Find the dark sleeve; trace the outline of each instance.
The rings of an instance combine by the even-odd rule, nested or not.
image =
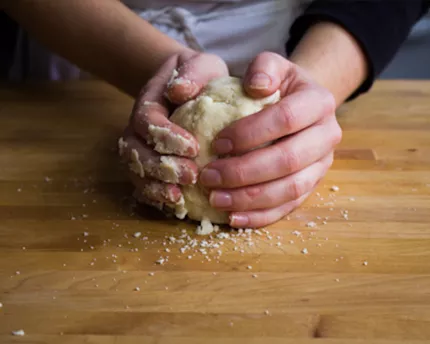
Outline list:
[[[18,24],[8,17],[4,12],[0,11],[0,79],[6,79],[10,68],[13,62],[14,53],[17,40],[18,30]]]
[[[307,8],[303,14],[296,19],[290,30],[290,38],[285,47],[289,56],[306,32],[308,28],[318,22],[325,21],[331,21],[341,26],[353,36],[361,47],[367,60],[369,68],[369,73],[367,78],[361,86],[351,95],[351,99],[370,89],[375,79],[383,70],[395,55],[402,44],[407,38],[412,27],[427,11],[430,6],[430,0],[327,0],[316,0]]]

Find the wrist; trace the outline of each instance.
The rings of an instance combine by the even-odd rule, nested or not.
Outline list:
[[[336,104],[339,105],[361,85],[367,77],[368,71],[368,67],[366,58],[361,48],[355,38],[339,25],[329,22],[320,22],[311,27],[299,43],[291,55],[290,60],[302,68],[318,83],[329,90],[334,96],[336,100]]]

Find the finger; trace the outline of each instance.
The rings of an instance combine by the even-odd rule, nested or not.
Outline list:
[[[263,227],[278,221],[290,213],[296,208],[304,202],[309,196],[312,192],[309,192],[297,199],[286,203],[280,206],[274,208],[262,210],[258,210],[246,212],[239,212],[230,214],[230,226],[236,228],[256,228]]]
[[[288,78],[293,71],[294,65],[280,55],[270,52],[264,52],[260,54],[252,61],[247,70],[244,77],[244,88],[247,94],[252,97],[259,98],[269,96],[279,89],[283,81]]]
[[[164,94],[166,89],[167,85],[172,78],[174,71],[178,64],[179,55],[173,55],[161,66],[155,74],[145,85],[140,92],[135,103],[135,108],[139,108],[144,105],[145,102],[153,102],[157,103],[161,105],[167,105],[167,101]]]
[[[133,184],[136,188],[134,194],[135,198],[139,201],[140,200],[144,203],[146,203],[142,200],[148,200],[152,202],[159,203],[175,203],[179,202],[182,196],[182,193],[178,185],[172,184],[164,183],[150,179],[144,178],[140,178],[134,174],[130,174],[130,178]]]
[[[133,196],[138,203],[144,204],[155,208],[161,211],[162,209],[163,211],[163,202],[156,201],[146,198],[139,190],[135,189],[133,193]]]
[[[132,112],[131,125],[134,131],[149,144],[154,146],[155,151],[164,154],[173,154],[181,156],[194,157],[198,154],[199,145],[194,137],[184,129],[172,123],[168,119],[168,105],[164,97],[166,86],[178,62],[178,56],[173,56],[163,65],[157,73],[145,86],[139,95]]]
[[[220,155],[225,154],[236,154],[245,152],[283,137],[300,131],[321,120],[326,117],[334,114],[335,108],[335,104],[333,98],[328,91],[323,88],[310,85],[306,89],[291,93],[277,103],[267,107],[252,116],[248,116],[237,121],[221,131],[217,136],[213,143],[213,148],[216,153]]]
[[[190,58],[186,58],[180,57],[178,64],[180,67],[176,76],[169,84],[167,91],[167,96],[170,101],[175,104],[182,104],[191,99],[196,97],[211,79],[229,75],[227,66],[224,61],[218,56],[210,54],[198,54]]]
[[[132,117],[132,125],[135,132],[146,141],[147,144],[153,146],[155,151],[162,154],[172,154],[187,157],[195,157],[198,153],[199,149],[199,145],[196,139],[188,132],[186,130],[171,122],[165,117],[164,110],[158,103],[147,103]]]
[[[168,183],[181,184],[196,184],[198,173],[198,169],[194,162],[188,159],[174,156],[162,156],[144,144],[134,136],[129,136],[124,139],[121,138],[119,142],[122,158],[129,163],[129,169],[141,178],[146,176],[154,179]]]
[[[302,170],[289,176],[265,183],[237,189],[229,190],[212,190],[209,198],[211,206],[223,211],[234,211],[239,212],[277,207],[288,202],[299,198],[313,189],[315,185],[325,174],[333,162],[333,151],[322,159]]]
[[[334,116],[323,122],[308,128],[294,135],[285,138],[272,145],[252,151],[243,155],[224,159],[217,160],[207,165],[200,174],[200,181],[202,185],[208,188],[237,188],[266,182],[280,178],[298,171],[308,166],[326,156],[341,139],[341,130]]]

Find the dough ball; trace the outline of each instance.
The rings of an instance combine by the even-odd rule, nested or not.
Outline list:
[[[220,131],[235,121],[260,111],[267,105],[276,103],[280,98],[279,91],[268,97],[260,99],[253,99],[247,96],[244,92],[241,79],[230,77],[223,77],[211,81],[197,98],[186,103],[177,109],[169,119],[194,135],[200,144],[200,151],[195,161],[200,170],[208,164],[218,158],[212,151],[211,146],[213,140]],[[209,203],[209,195],[197,184],[182,187],[184,198],[176,208],[176,213],[179,218],[184,218],[186,213],[193,220],[201,221],[205,218],[214,223],[228,223],[228,213],[219,211],[211,207]]]

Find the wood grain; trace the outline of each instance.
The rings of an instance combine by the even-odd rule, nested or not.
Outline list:
[[[127,121],[133,101],[105,84],[91,81],[52,85],[4,86],[0,91],[0,300],[0,343],[89,343],[93,344],[172,343],[250,343],[339,344],[426,343],[430,342],[430,82],[390,81],[378,82],[371,93],[339,109],[338,117],[344,132],[344,140],[337,150],[334,166],[306,204],[282,221],[268,228],[273,239],[255,238],[255,246],[242,246],[243,252],[233,250],[236,244],[226,240],[221,257],[208,261],[196,253],[189,259],[173,244],[164,245],[166,236],[180,234],[181,229],[194,230],[195,224],[166,219],[150,210],[136,211],[130,200],[131,189],[117,160],[116,143]],[[168,264],[154,264],[168,246],[171,252]],[[11,331],[25,329],[25,337],[12,336]],[[134,232],[141,232],[148,240],[133,238]],[[329,192],[332,185],[340,186],[339,193]],[[316,221],[317,228],[305,227],[309,221]],[[300,253],[305,247],[310,252],[306,255]]]

